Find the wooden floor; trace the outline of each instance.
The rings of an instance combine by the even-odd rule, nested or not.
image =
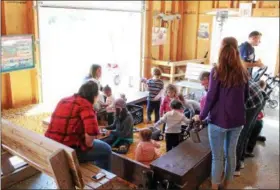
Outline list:
[[[246,187],[252,187],[262,189],[279,189],[279,110],[266,110],[266,117],[264,121],[264,126],[263,133],[267,138],[267,142],[264,144],[258,144],[255,150],[256,157],[249,159],[245,161],[245,168],[241,172],[241,177],[235,177],[233,183],[229,186],[233,189],[242,189]],[[6,110],[2,112],[2,117],[23,126],[28,126],[29,129],[42,133],[42,129],[40,128],[42,117],[48,117],[50,113],[46,112],[42,112],[38,115],[38,110],[42,110],[42,108],[34,106],[30,106],[29,111],[24,114],[21,113],[17,110]],[[39,174],[34,176],[31,178],[22,182],[11,187],[11,189],[46,189],[55,188],[55,184],[51,178],[43,174]],[[132,189],[133,187],[120,180],[115,185],[115,189]],[[208,188],[211,182],[207,179],[200,189]],[[143,127],[146,125],[140,125]]]

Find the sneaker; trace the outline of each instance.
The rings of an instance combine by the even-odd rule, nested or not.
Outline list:
[[[245,158],[251,158],[255,156],[253,153],[245,153],[244,157],[245,155]]]
[[[234,176],[239,177],[241,174],[241,172],[239,171],[235,171],[234,174]]]
[[[257,141],[265,142],[266,141],[266,137],[262,136],[258,136],[257,139]]]
[[[241,160],[240,169],[244,169],[245,167],[245,163],[242,161]]]

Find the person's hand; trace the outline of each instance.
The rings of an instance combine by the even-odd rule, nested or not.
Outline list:
[[[148,80],[145,78],[141,78],[141,82],[145,82],[144,83]]]
[[[195,117],[194,115],[192,119],[195,121],[200,121],[200,119],[199,115],[195,115]]]
[[[256,66],[260,67],[261,68],[265,66],[262,62],[261,59],[258,59],[256,62]]]
[[[107,130],[105,134],[107,135],[105,136],[109,136],[111,132],[111,130]]]

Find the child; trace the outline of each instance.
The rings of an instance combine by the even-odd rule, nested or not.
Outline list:
[[[178,96],[177,95],[177,89],[175,85],[171,84],[169,84],[166,88],[165,97],[162,99],[160,107],[160,115],[161,117],[166,113],[171,110],[170,105],[171,101],[177,99],[175,100],[179,100]],[[163,126],[163,133],[165,130],[165,123]],[[182,111],[183,113],[183,110]]]
[[[184,110],[184,115],[188,118],[192,118],[192,116],[193,116],[200,113],[200,106],[199,102],[198,102],[194,100],[188,100],[183,97],[184,96],[180,94],[178,97],[182,104],[183,104]]]
[[[97,83],[98,85],[98,86],[100,93],[99,92],[97,103],[95,103],[94,108],[97,111],[101,109],[101,107],[104,103],[104,97],[101,92],[102,92],[103,88],[101,85],[100,81],[102,74],[102,67],[100,65],[96,64],[92,64],[90,68],[89,74],[84,78],[84,82],[85,82],[89,80],[91,80]]]
[[[135,151],[135,155],[136,161],[142,162],[142,163],[147,165],[151,162],[159,157],[159,154],[157,150],[156,149],[160,148],[160,145],[156,142],[153,140],[151,140],[152,132],[150,129],[146,128],[145,128],[141,130],[140,131],[140,136],[141,140],[139,144],[137,146]]]
[[[147,98],[147,119],[148,119],[147,123],[151,123],[151,115],[154,111],[155,115],[155,122],[157,122],[158,121],[160,116],[159,115],[160,104],[161,92],[163,90],[164,84],[162,80],[160,79],[161,73],[160,69],[158,68],[153,68],[152,72],[153,78],[152,78],[148,80],[144,79],[140,80],[147,85],[147,89],[149,93],[148,97]]]
[[[109,125],[113,124],[114,120],[114,111],[115,113],[114,104],[114,97],[113,97],[111,88],[107,85],[103,88],[103,91],[105,95],[106,99],[105,104],[102,105],[105,107],[106,107],[107,117],[108,125]]]
[[[133,137],[133,127],[134,123],[132,115],[127,110],[125,101],[121,98],[117,98],[114,103],[115,111],[115,116],[113,124],[105,128],[105,129],[109,130],[108,133],[109,136],[103,139],[103,141],[104,141],[111,145],[119,138],[126,139],[132,139]]]
[[[181,141],[181,137],[182,127],[181,127],[183,123],[188,124],[191,120],[185,117],[183,113],[182,112],[182,107],[183,109],[182,103],[178,100],[172,100],[172,103],[171,101],[170,106],[171,110],[164,114],[164,115],[154,126],[154,127],[158,127],[162,124],[164,123],[166,124],[165,131],[166,147],[166,151],[168,151],[177,146]]]

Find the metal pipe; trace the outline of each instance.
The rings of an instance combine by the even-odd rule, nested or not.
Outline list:
[[[144,9],[137,11],[139,10],[135,10],[119,9],[113,9],[105,8],[89,7],[84,7],[68,6],[52,5],[46,5],[40,4],[42,5],[38,5],[41,7],[48,8],[56,8],[71,9],[86,10],[90,10],[105,11],[109,11],[124,12],[141,13],[145,11],[146,10],[142,10]]]

